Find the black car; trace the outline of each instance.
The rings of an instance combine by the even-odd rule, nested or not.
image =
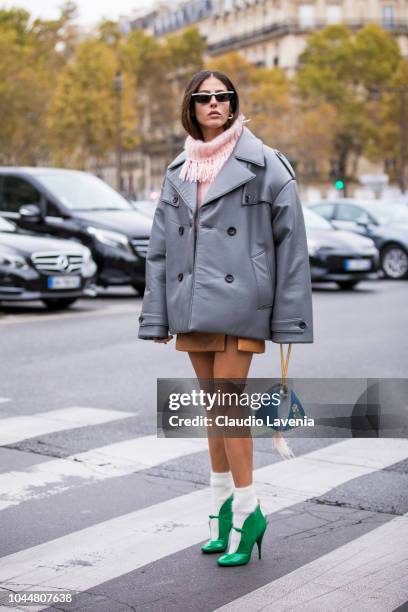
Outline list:
[[[306,229],[311,273],[311,279],[315,282],[328,282],[335,281],[341,289],[352,289],[362,280],[378,278],[379,257],[378,252],[372,240],[346,231],[336,230],[330,223],[308,208],[303,207],[303,211]]]
[[[25,232],[18,232],[15,224],[0,217],[0,301],[12,301],[23,302],[33,300],[42,300],[49,309],[63,309],[68,307],[76,301],[79,297],[96,295],[94,283],[96,270],[96,265],[92,258],[90,250],[79,243],[39,236]]]
[[[134,209],[131,203],[106,183],[92,174],[80,171],[41,167],[32,168],[16,167],[0,167],[0,215],[14,221],[21,227],[40,234],[75,240],[89,247],[98,267],[97,282],[101,286],[118,285],[132,285],[138,292],[143,294],[145,286],[145,262],[152,222],[152,217]]]
[[[313,210],[332,223],[335,227],[357,233],[372,239],[380,252],[381,267],[386,277],[392,279],[401,279],[408,278],[408,205],[388,203],[374,200],[360,200],[348,198],[346,199],[325,201],[310,205]]]

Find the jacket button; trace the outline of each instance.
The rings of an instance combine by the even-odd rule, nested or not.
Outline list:
[[[245,195],[245,201],[247,204],[250,200],[250,197],[247,193],[247,195]]]
[[[176,195],[172,197],[174,198],[172,199],[173,203],[177,203],[178,201],[178,196]]]
[[[236,234],[236,228],[232,226],[227,229],[227,233],[232,236]]]
[[[301,329],[305,329],[306,327],[306,323],[303,321],[302,320],[299,324],[299,326]]]
[[[141,323],[144,319],[144,317],[142,316],[141,317],[140,315],[139,320]]]
[[[225,277],[225,281],[229,283],[233,282],[234,278],[232,274],[227,274]]]
[[[184,227],[182,226],[180,226],[179,229],[179,234],[182,235],[183,235],[184,231]]]
[[[183,273],[179,273],[178,276],[178,280],[181,281],[182,281],[183,277]]]

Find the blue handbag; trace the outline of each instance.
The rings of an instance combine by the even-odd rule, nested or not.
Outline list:
[[[286,358],[284,358],[283,345],[280,343],[281,382],[272,386],[265,392],[269,397],[269,401],[263,402],[261,407],[256,411],[256,417],[261,419],[266,427],[274,428],[274,446],[281,456],[286,459],[294,457],[294,454],[283,437],[281,432],[292,429],[297,426],[288,424],[290,419],[301,418],[305,417],[305,412],[301,403],[294,390],[289,388],[286,381],[292,344],[289,344]]]

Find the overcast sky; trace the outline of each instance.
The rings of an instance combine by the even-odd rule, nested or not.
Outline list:
[[[121,15],[126,15],[132,12],[133,9],[152,6],[155,4],[155,0],[75,0],[79,10],[79,22],[84,25],[91,25],[96,22],[105,17],[113,19],[117,19]],[[0,0],[0,8],[4,8],[19,7],[27,9],[33,16],[38,16],[44,18],[54,18],[59,15],[58,7],[62,5],[64,0]]]

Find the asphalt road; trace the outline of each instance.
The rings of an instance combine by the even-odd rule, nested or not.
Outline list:
[[[299,610],[394,610],[408,599],[408,516],[408,441],[392,439],[293,439],[294,460],[282,462],[268,438],[255,440],[255,483],[270,524],[264,539],[262,561],[255,558],[244,568],[217,568],[214,556],[202,556],[198,549],[207,536],[209,462],[205,439],[156,439],[156,377],[189,378],[195,376],[186,354],[174,350],[174,340],[165,346],[136,339],[141,300],[129,289],[103,291],[97,299],[80,300],[66,313],[49,313],[39,304],[13,306],[3,304],[0,313],[0,565],[0,608],[10,592],[55,587],[77,591],[72,604],[57,603],[53,609],[101,611],[144,610]],[[290,375],[305,378],[407,377],[408,350],[406,331],[408,327],[407,282],[363,282],[355,291],[341,292],[333,286],[316,287],[313,293],[315,344],[294,346]],[[278,346],[268,342],[266,354],[254,355],[249,377],[278,377],[279,359]]]

